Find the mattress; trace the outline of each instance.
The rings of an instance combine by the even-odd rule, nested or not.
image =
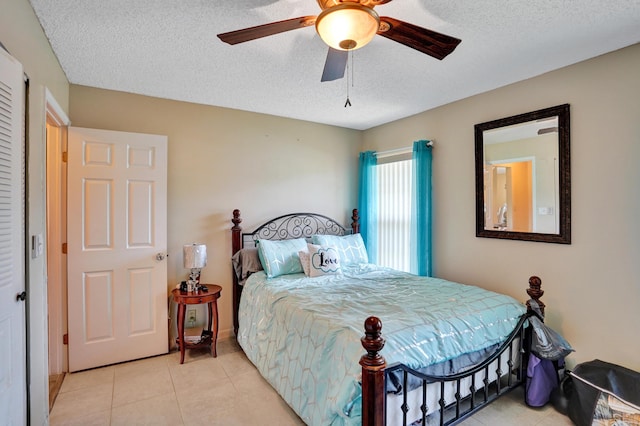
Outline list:
[[[240,304],[238,341],[252,363],[308,425],[356,425],[361,423],[360,402],[360,367],[358,362],[364,351],[360,343],[364,320],[372,314],[382,319],[386,344],[381,353],[389,364],[400,362],[416,370],[488,348],[504,340],[515,327],[526,308],[513,298],[476,287],[434,278],[420,277],[369,263],[342,267],[342,273],[313,278],[306,277],[302,274],[293,274],[267,279],[263,271],[255,273],[245,283]]]

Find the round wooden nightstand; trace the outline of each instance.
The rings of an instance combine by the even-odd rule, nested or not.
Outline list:
[[[219,325],[218,324],[218,314],[217,301],[220,296],[222,288],[218,285],[208,284],[200,284],[207,287],[208,291],[187,292],[176,289],[172,290],[173,299],[177,304],[178,309],[177,314],[177,325],[178,333],[177,342],[179,346],[181,354],[180,364],[184,363],[184,354],[186,348],[194,348],[206,346],[210,346],[212,356],[217,357],[216,345]],[[187,305],[204,304],[205,302],[208,306],[208,328],[203,331],[202,338],[198,343],[191,343],[185,342],[184,335],[184,324]]]

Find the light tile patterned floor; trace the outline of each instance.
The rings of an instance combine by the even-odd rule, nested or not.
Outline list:
[[[184,364],[179,364],[179,352],[170,354],[66,375],[50,416],[50,425],[223,425],[227,426],[254,425],[273,425],[284,426],[304,424],[262,377],[247,359],[233,339],[218,342],[218,358],[213,358],[204,350],[187,351]],[[522,399],[522,390],[518,389],[482,410],[461,424],[467,426],[490,425],[547,426],[572,424],[568,418],[559,414],[550,406],[540,409],[527,408]]]

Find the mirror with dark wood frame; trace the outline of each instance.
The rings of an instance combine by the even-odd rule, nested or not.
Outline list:
[[[569,105],[565,104],[475,125],[476,222],[476,236],[481,237],[571,244],[570,195],[570,142]]]

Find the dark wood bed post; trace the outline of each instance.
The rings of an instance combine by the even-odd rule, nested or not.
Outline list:
[[[242,228],[239,224],[243,221],[240,217],[240,210],[236,209],[233,212],[232,224],[234,224],[232,228],[232,256],[242,248],[241,235]],[[241,288],[239,288],[235,271],[232,270],[233,284],[233,316],[234,334],[237,335],[239,325],[238,322],[238,309],[239,305]]]
[[[379,353],[384,346],[385,342],[381,335],[382,324],[379,318],[373,316],[366,319],[364,324],[365,334],[361,339],[362,345],[367,353],[361,357],[360,362],[362,369],[362,426],[383,426],[386,420],[385,403],[385,375],[386,361]],[[544,315],[545,304],[540,299],[544,293],[541,287],[541,278],[532,275],[529,279],[529,287],[526,291],[530,298],[537,302],[543,315]],[[526,304],[528,314],[532,311],[528,300]],[[357,214],[356,209],[353,216]]]
[[[381,335],[382,322],[379,318],[372,316],[367,318],[364,324],[365,332],[365,336],[360,339],[363,347],[367,353],[361,357],[360,364],[362,367],[362,426],[383,426],[385,423],[385,373],[386,361],[379,353],[384,346],[385,342]]]
[[[529,287],[526,291],[529,296],[538,303],[542,316],[545,312],[545,304],[539,299],[544,295],[544,291],[541,288],[541,279],[536,276],[531,276],[529,279]],[[532,311],[528,300],[526,303],[528,313]]]
[[[352,212],[352,218],[351,216],[352,222],[351,226],[352,228],[352,232],[355,234],[360,232],[359,215],[358,209],[353,209]]]

